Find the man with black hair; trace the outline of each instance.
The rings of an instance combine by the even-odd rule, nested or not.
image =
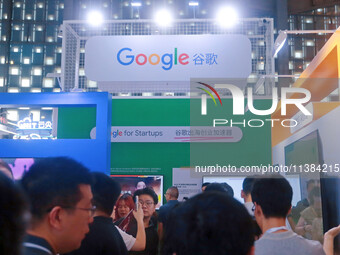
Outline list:
[[[177,205],[178,205],[179,201],[178,202],[179,193],[178,188],[175,186],[170,186],[172,187],[168,188],[165,194],[165,199],[166,197],[167,202],[166,204],[160,207],[158,215],[158,222],[159,220],[158,230],[159,238],[162,240],[164,228],[166,227],[166,223],[168,216],[169,212]]]
[[[231,186],[224,182],[222,183],[212,183],[207,186],[204,192],[212,191],[216,191],[223,192],[227,194],[232,197],[234,196],[234,192]]]
[[[202,255],[219,255],[223,254],[250,255],[254,254],[254,236],[252,232],[252,219],[242,204],[223,192],[204,192],[197,195],[173,209],[169,216],[167,228],[165,229],[164,244],[164,255],[185,255],[189,254]]]
[[[90,226],[90,230],[83,241],[79,249],[68,254],[71,255],[113,255],[111,254],[122,255],[127,254],[127,248],[123,240],[121,235],[115,225],[113,224],[111,216],[116,201],[120,194],[121,189],[118,183],[108,176],[102,173],[91,173],[93,180],[92,188],[93,196],[93,203],[96,207],[93,223]]]
[[[72,159],[64,157],[58,157],[56,158],[48,158],[40,160],[31,166],[30,170],[25,173],[21,181],[22,186],[27,195],[30,200],[32,218],[28,234],[23,243],[24,248],[23,255],[51,255],[69,252],[80,247],[82,241],[89,229],[89,225],[93,220],[92,216],[96,208],[92,205],[91,176],[88,169],[81,164]]]
[[[286,216],[290,213],[293,191],[288,181],[280,175],[270,175],[260,179],[258,178],[254,184],[251,194],[254,205],[254,214],[258,224],[264,234],[259,240],[255,242],[255,254],[258,255],[266,254],[279,255],[303,254],[316,255],[324,254],[323,248],[319,242],[305,239],[287,228],[286,225]]]
[[[156,255],[158,252],[158,243],[159,239],[158,237],[157,228],[151,219],[155,211],[156,206],[158,202],[158,198],[157,195],[153,189],[146,187],[146,188],[138,190],[135,192],[133,197],[135,202],[137,195],[138,197],[138,201],[143,210],[144,216],[144,222],[146,237],[146,247],[144,251],[136,252],[129,252],[129,254],[150,255]],[[129,234],[136,236],[136,228],[131,228]]]
[[[254,212],[252,210],[254,204],[253,204],[251,195],[251,191],[253,187],[253,185],[255,181],[256,180],[254,176],[249,176],[245,178],[242,185],[241,196],[242,197],[244,201],[244,205],[251,216],[254,216]]]
[[[204,192],[206,188],[210,183],[211,182],[206,182],[202,184],[201,188],[202,192]]]
[[[0,170],[0,199],[1,203],[0,218],[0,254],[13,255],[20,255],[21,242],[25,231],[25,227],[27,223],[28,217],[28,205],[22,192],[16,184],[3,173],[2,174]]]

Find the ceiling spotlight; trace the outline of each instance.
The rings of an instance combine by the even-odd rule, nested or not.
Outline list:
[[[189,6],[199,6],[199,3],[195,1],[190,1],[189,4]]]
[[[155,16],[155,21],[159,24],[157,25],[165,27],[171,25],[173,19],[172,16],[169,11],[163,9],[163,10],[158,11]]]
[[[141,2],[131,2],[131,6],[134,7],[141,7],[142,6]]]
[[[93,26],[100,26],[103,22],[104,19],[102,13],[98,11],[92,11],[88,13],[87,20],[88,23]]]
[[[230,7],[223,7],[218,11],[217,18],[218,23],[223,27],[227,27],[225,28],[232,27],[237,22],[238,18],[238,14],[237,12],[234,8]]]

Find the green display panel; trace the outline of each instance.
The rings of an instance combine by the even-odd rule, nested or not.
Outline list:
[[[111,160],[112,174],[160,174],[164,176],[164,185],[165,189],[172,185],[172,169],[179,167],[186,167],[190,166],[190,143],[112,143],[111,150]],[[190,113],[190,104],[189,99],[118,99],[113,101],[112,122],[112,126],[190,126],[190,121],[189,115]]]
[[[191,165],[190,158],[190,143],[111,143],[111,174],[143,174],[148,175],[155,174],[164,176],[164,188],[165,190],[172,185],[172,168],[188,167]],[[112,99],[112,126],[190,126],[190,99]],[[214,145],[214,152],[209,154],[209,158],[210,162],[221,161],[221,156],[223,161],[238,167],[242,165],[250,165],[271,164],[271,132],[270,121],[264,127],[258,128],[242,127],[243,137],[238,143],[222,143]],[[68,137],[76,135],[85,138],[89,138],[91,129],[95,126],[95,113],[92,109],[81,108],[77,109],[59,109],[58,138]],[[260,109],[266,109],[270,108],[271,100],[258,100],[255,105]],[[202,143],[192,148],[199,151],[203,149],[206,144]],[[75,120],[74,116],[86,117],[80,122]],[[255,118],[249,112],[242,118]],[[224,103],[232,105],[232,101],[224,99]],[[257,119],[265,119],[269,116],[256,116]],[[205,125],[211,125],[208,121]]]

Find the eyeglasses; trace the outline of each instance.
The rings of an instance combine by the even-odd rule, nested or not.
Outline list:
[[[142,206],[145,205],[148,207],[152,207],[150,206],[154,204],[154,202],[150,201],[145,201],[145,202],[140,200],[138,201]]]
[[[71,207],[61,206],[62,208],[67,209],[76,209],[86,211],[88,211],[89,215],[89,217],[93,217],[95,213],[97,208],[95,207],[97,206],[93,206],[90,208],[85,208],[75,207]],[[49,212],[50,212],[54,209],[52,208],[51,208],[46,211]]]
[[[97,206],[92,206],[91,208],[87,208],[73,207],[69,207],[69,209],[76,209],[86,211],[88,211],[90,217],[93,217],[95,213],[97,208],[95,207]]]

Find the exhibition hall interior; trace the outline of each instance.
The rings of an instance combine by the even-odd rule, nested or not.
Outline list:
[[[18,255],[49,254],[141,254],[145,255],[168,254],[340,254],[340,52],[340,0],[54,0],[0,0],[0,194],[0,254]]]

